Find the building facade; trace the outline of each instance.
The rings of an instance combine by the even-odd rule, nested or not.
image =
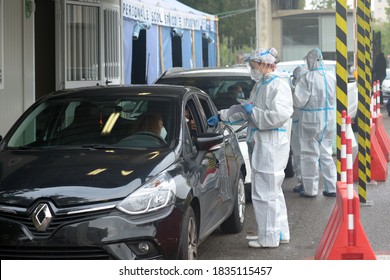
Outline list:
[[[138,83],[151,83],[169,67],[176,66],[191,68],[206,66],[216,66],[218,59],[218,43],[217,18],[188,7],[174,0],[157,1],[153,0],[0,0],[0,135],[4,135],[21,114],[37,99],[52,91],[69,88],[90,86]],[[143,73],[140,77],[133,73]],[[146,23],[148,27],[141,28]]]
[[[389,8],[388,1],[386,0],[373,0],[371,4],[372,4],[372,15],[375,20],[379,22],[385,22],[387,21],[386,8]]]
[[[321,10],[281,10],[273,12],[272,24],[273,44],[279,51],[280,57],[282,61],[299,60],[305,56],[309,50],[317,47],[321,49],[325,59],[336,60],[336,21],[335,10],[331,9],[323,9]],[[348,65],[354,65],[355,40],[355,16],[353,10],[348,10],[347,15],[347,39]]]

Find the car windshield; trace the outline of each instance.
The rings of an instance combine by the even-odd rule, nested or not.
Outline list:
[[[254,82],[249,75],[249,73],[247,77],[233,76],[211,76],[206,76],[198,77],[166,77],[158,82],[161,83],[174,85],[178,85],[193,86],[199,88],[205,92],[210,96],[217,108],[219,110],[228,108],[233,105],[238,103],[237,99],[245,99],[249,98]]]
[[[107,98],[90,97],[86,98],[54,98],[41,103],[28,114],[14,131],[7,144],[7,148],[16,149],[66,147],[96,148],[96,149],[108,147],[119,148],[152,148],[168,146],[173,139],[175,114],[174,106],[175,102],[167,98],[155,98],[147,96],[141,96],[120,98],[116,96]]]

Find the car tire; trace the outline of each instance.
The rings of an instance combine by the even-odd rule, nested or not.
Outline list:
[[[287,178],[291,178],[295,176],[292,164],[292,154],[290,151],[290,153],[287,165],[284,171],[285,173],[285,177]]]
[[[226,233],[237,233],[241,232],[244,226],[245,218],[246,197],[245,192],[245,187],[244,180],[242,174],[241,174],[238,181],[236,194],[235,195],[233,212],[220,226],[221,230]]]
[[[252,201],[251,198],[251,183],[246,183],[245,186],[245,190],[246,202],[249,203]]]
[[[183,220],[181,233],[180,237],[179,254],[179,259],[184,260],[197,260],[198,235],[198,231],[196,218],[193,210],[191,206],[189,206],[184,215]]]

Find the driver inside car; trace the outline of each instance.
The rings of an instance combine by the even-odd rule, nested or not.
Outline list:
[[[118,145],[137,147],[148,146],[161,146],[162,144],[166,144],[165,139],[167,132],[165,129],[161,115],[158,113],[149,112],[145,112],[139,116],[135,130],[133,134],[125,138],[118,142]]]
[[[154,133],[164,139],[165,139],[167,133],[163,125],[163,121],[160,114],[156,113],[146,112],[141,115],[138,120],[138,125],[136,130],[137,132],[148,131]]]

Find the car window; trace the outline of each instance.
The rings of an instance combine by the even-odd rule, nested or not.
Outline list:
[[[200,102],[203,110],[207,119],[211,117],[211,116],[215,114],[212,109],[211,106],[211,105],[207,99],[201,96],[198,96]]]
[[[174,137],[175,129],[175,101],[168,98],[142,96],[118,98],[113,96],[105,99],[101,98],[53,99],[42,103],[33,110],[29,112],[10,138],[7,144],[8,148],[27,147],[38,147],[79,146],[95,144],[126,148],[139,147],[160,147],[169,145]],[[139,131],[141,127],[145,128],[158,127],[152,132],[157,135],[144,133],[141,138]],[[141,121],[146,119],[150,122],[154,121],[156,126],[149,124],[141,126]],[[138,139],[129,139],[133,141],[123,141],[138,132]]]
[[[206,72],[204,76],[196,77],[188,77],[184,76],[180,77],[165,77],[156,82],[161,83],[167,84],[178,85],[193,86],[199,88],[208,94],[212,99],[218,110],[229,108],[231,106],[238,103],[236,99],[239,98],[244,99],[248,99],[251,91],[254,85],[254,81],[251,79],[250,75],[246,76],[214,76],[210,77]],[[235,86],[240,88],[241,93],[236,95],[229,90]]]
[[[188,113],[186,117],[191,121],[187,122],[190,129],[191,131],[192,129],[191,135],[195,136],[201,133],[205,132],[202,125],[201,116],[201,112],[199,112],[199,107],[196,106],[196,101],[192,98],[188,100],[186,104],[185,109]]]
[[[185,154],[191,154],[196,150],[195,145],[195,139],[199,133],[203,133],[202,128],[200,121],[199,115],[197,111],[196,103],[194,99],[190,98],[185,104],[184,114],[183,119],[185,120],[186,124],[184,130],[184,150]]]

